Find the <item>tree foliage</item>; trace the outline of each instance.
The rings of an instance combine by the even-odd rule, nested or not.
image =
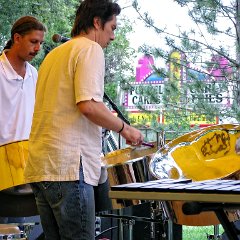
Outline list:
[[[31,63],[38,68],[46,54],[59,44],[53,43],[52,36],[56,33],[64,36],[69,37],[75,16],[76,7],[83,1],[79,0],[38,0],[40,1],[32,0],[17,1],[15,0],[1,0],[0,9],[0,53],[6,42],[10,37],[10,31],[13,23],[20,17],[26,15],[32,15],[36,17],[45,24],[48,29],[43,46],[43,49]],[[125,18],[120,18],[118,22],[120,23],[116,31],[116,38],[105,51],[106,61],[105,91],[109,94],[110,98],[116,102],[118,98],[118,89],[125,83],[133,80],[134,76],[133,62],[135,55],[135,50],[131,48],[128,38],[128,33],[132,31],[132,26],[130,21]]]
[[[150,14],[141,9],[140,4],[135,0],[132,5],[138,13],[141,20],[145,23],[147,27],[152,28],[160,37],[165,39],[165,47],[153,47],[145,45],[139,49],[143,52],[165,60],[166,64],[175,64],[177,68],[181,69],[186,76],[184,79],[173,81],[167,81],[165,85],[165,95],[163,99],[163,103],[165,111],[165,116],[172,120],[173,129],[179,129],[179,125],[183,125],[188,122],[189,127],[189,114],[196,114],[199,116],[204,116],[209,120],[218,117],[222,120],[228,121],[239,121],[240,111],[240,86],[239,82],[240,46],[240,20],[240,0],[225,1],[223,0],[175,0],[179,5],[188,9],[188,13],[195,24],[195,27],[188,30],[182,30],[179,26],[179,34],[168,32],[168,28],[162,28],[155,23]],[[185,57],[179,62],[169,57],[170,51],[177,51]],[[168,69],[158,69],[155,65],[155,69],[158,74],[172,80]],[[218,104],[218,98],[220,95],[229,104]],[[212,102],[211,96],[215,96],[215,103]],[[194,99],[189,97],[194,95]],[[181,84],[180,88],[176,85]],[[208,94],[205,93],[207,88]],[[224,60],[223,64],[220,60]]]
[[[133,31],[132,25],[129,19],[123,18],[119,19],[120,24],[117,29],[115,35],[115,40],[105,49],[106,61],[106,71],[105,80],[106,92],[110,95],[113,100],[119,104],[118,100],[119,98],[119,88],[124,87],[134,80],[135,75],[133,62],[136,57],[136,50],[130,47],[130,43],[128,37],[129,32]]]
[[[45,24],[48,30],[46,35],[45,42],[43,47],[43,51],[33,60],[33,65],[38,66],[39,65],[47,52],[51,50],[54,46],[52,42],[51,38],[54,33],[57,33],[65,35],[69,35],[72,24],[74,17],[76,7],[79,1],[75,0],[70,1],[64,0],[41,0],[37,1],[31,0],[18,1],[12,0],[1,0],[0,9],[0,14],[1,18],[0,23],[0,50],[2,50],[4,46],[6,41],[10,38],[10,31],[13,23],[20,17],[26,15],[31,15],[36,17]]]

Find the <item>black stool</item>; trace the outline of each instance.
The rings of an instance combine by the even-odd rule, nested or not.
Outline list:
[[[4,217],[21,218],[35,216],[39,215],[38,212],[36,204],[34,195],[29,185],[25,184],[26,185],[21,185],[17,186],[4,190],[0,191],[0,217]],[[39,222],[29,223],[15,222],[17,223],[13,223],[20,228],[21,228],[22,232],[23,235],[27,236],[34,226],[39,224]],[[12,228],[13,224],[9,224],[9,228]]]

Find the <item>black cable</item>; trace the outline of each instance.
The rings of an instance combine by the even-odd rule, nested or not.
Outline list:
[[[111,230],[111,231],[118,228],[118,226],[116,226],[106,229],[97,235],[96,234],[95,239],[105,233]]]
[[[130,122],[126,119],[122,113],[116,105],[110,98],[106,93],[104,93],[104,97],[110,104],[113,109],[114,110],[115,110],[119,118],[123,120],[123,121],[129,125],[130,125]]]

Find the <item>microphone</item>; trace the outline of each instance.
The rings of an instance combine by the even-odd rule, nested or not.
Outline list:
[[[52,37],[53,42],[57,43],[61,43],[59,42],[64,43],[70,40],[70,38],[65,37],[58,34],[54,34]]]

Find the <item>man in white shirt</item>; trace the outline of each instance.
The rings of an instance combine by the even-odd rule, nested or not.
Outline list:
[[[37,70],[29,63],[37,54],[41,48],[46,30],[45,26],[33,16],[25,16],[18,19],[13,25],[11,31],[11,38],[7,43],[0,57],[0,138],[0,146],[3,148],[10,143],[24,140],[28,140],[30,132],[35,100],[35,92],[37,77]],[[5,222],[11,221],[11,219],[5,218],[1,218],[0,221]],[[12,189],[6,189],[6,191],[10,191]],[[18,153],[16,150],[15,152],[16,156]],[[4,178],[1,181],[3,185]]]

